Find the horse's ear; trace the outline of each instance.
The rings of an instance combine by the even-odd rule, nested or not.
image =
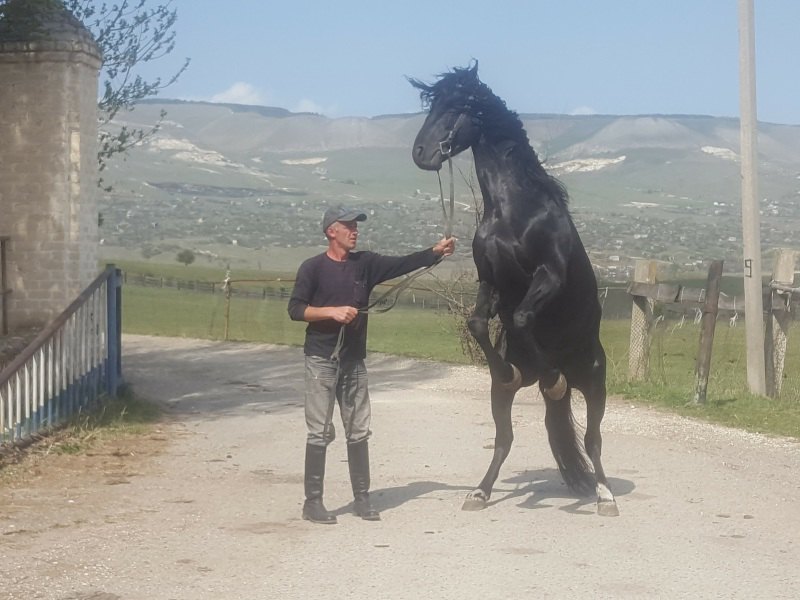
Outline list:
[[[472,59],[473,63],[473,64],[469,69],[470,74],[477,78],[478,64],[478,60],[476,59]]]

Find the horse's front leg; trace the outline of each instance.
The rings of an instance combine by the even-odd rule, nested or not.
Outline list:
[[[484,509],[490,497],[493,486],[498,477],[501,466],[509,454],[513,440],[513,430],[511,414],[511,410],[516,390],[511,390],[504,386],[493,381],[491,391],[491,399],[492,413],[496,430],[493,456],[487,472],[477,488],[468,494],[461,510],[472,511]]]
[[[553,300],[559,292],[563,283],[563,276],[559,274],[560,269],[557,263],[551,266],[541,264],[534,272],[524,298],[514,310],[513,319],[515,330],[522,335],[526,346],[536,359],[537,364],[541,365],[540,388],[545,395],[551,399],[560,400],[565,396],[568,388],[565,377],[554,365],[548,364],[538,342],[533,334],[533,325],[536,318],[544,306]]]
[[[475,308],[468,321],[468,328],[485,355],[490,372],[493,386],[497,384],[505,386],[510,390],[516,391],[521,386],[521,376],[518,368],[505,360],[491,343],[489,328],[489,320],[497,314],[497,299],[492,286],[481,280],[478,290]]]

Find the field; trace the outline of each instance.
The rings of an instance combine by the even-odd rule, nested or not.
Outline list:
[[[743,326],[731,327],[725,319],[718,322],[706,406],[691,405],[695,382],[695,356],[699,343],[699,327],[690,321],[667,320],[659,323],[654,336],[648,381],[638,383],[629,382],[627,376],[628,363],[629,321],[617,318],[602,321],[601,337],[608,357],[608,393],[707,420],[762,432],[800,437],[800,349],[790,340],[781,400],[770,400],[748,394],[745,378]],[[211,339],[224,339],[226,306],[225,295],[156,287],[145,287],[127,284],[123,292],[123,330],[128,333]],[[446,310],[400,305],[389,312],[370,316],[369,351],[462,364],[469,362],[460,345],[458,325],[454,316]],[[241,297],[234,295],[229,306],[228,339],[297,346],[303,343],[304,324],[290,321],[286,310],[286,298]],[[219,271],[174,266],[157,275],[167,278],[190,274],[195,280],[220,281]],[[290,288],[291,284],[274,277],[267,285],[274,291]]]

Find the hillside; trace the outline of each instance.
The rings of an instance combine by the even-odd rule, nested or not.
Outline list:
[[[174,261],[177,251],[188,247],[211,263],[293,269],[301,258],[320,250],[324,241],[318,225],[321,213],[330,202],[354,205],[369,211],[370,219],[362,229],[360,247],[389,252],[404,252],[431,244],[443,229],[437,176],[416,169],[410,157],[411,144],[425,114],[338,118],[292,113],[278,108],[177,101],[147,102],[128,115],[130,125],[154,123],[163,109],[168,114],[156,136],[110,167],[104,177],[115,189],[101,199],[103,255],[109,258],[147,256],[153,260]],[[612,278],[625,278],[634,257],[656,258],[671,263],[677,271],[704,270],[707,259],[724,258],[729,269],[737,268],[741,254],[739,201],[738,120],[687,115],[583,116],[523,114],[522,119],[533,146],[549,171],[563,180],[570,193],[573,216],[600,274]],[[800,220],[800,127],[761,123],[759,136],[762,239],[765,249],[791,245]],[[465,266],[469,266],[469,243],[475,222],[470,153],[456,158],[457,233]]]

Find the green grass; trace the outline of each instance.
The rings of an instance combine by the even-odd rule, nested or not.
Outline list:
[[[800,352],[790,339],[781,400],[752,396],[747,390],[744,356],[744,326],[730,328],[725,320],[718,322],[706,404],[699,406],[693,404],[695,380],[695,357],[699,344],[699,328],[689,322],[664,321],[657,327],[651,350],[649,378],[641,382],[628,382],[629,321],[609,320],[602,323],[601,336],[608,358],[608,393],[680,414],[753,431],[800,437]],[[123,287],[123,330],[128,333],[211,339],[223,339],[225,317],[225,299],[223,295],[159,288],[129,286]],[[446,312],[398,306],[387,313],[370,316],[368,347],[370,351],[463,364],[468,362],[461,349],[454,317]],[[229,339],[296,346],[302,345],[305,325],[290,320],[286,311],[286,300],[235,297],[231,300]],[[187,270],[179,265],[179,272]]]
[[[137,398],[129,388],[123,388],[116,398],[107,399],[96,409],[76,415],[57,431],[50,446],[50,451],[65,454],[76,454],[86,451],[97,439],[105,439],[122,435],[134,435],[149,431],[151,426],[161,418],[162,411],[156,404]]]
[[[692,403],[695,392],[695,359],[699,344],[699,330],[697,326],[668,321],[657,328],[651,349],[649,378],[641,382],[629,382],[627,376],[627,351],[629,331],[627,321],[603,322],[601,335],[609,357],[608,386],[609,392],[683,415],[757,432],[800,437],[800,380],[797,376],[800,368],[800,349],[788,347],[782,390],[780,399],[766,398],[749,393],[746,378],[744,326],[740,323],[736,328],[723,321],[717,323],[706,401],[702,406]]]
[[[187,266],[177,263],[172,256],[171,262],[164,263],[127,260],[115,260],[113,264],[127,273],[146,276],[190,280],[194,281],[219,283],[223,281],[226,275],[226,271],[223,267],[206,266],[199,264],[194,264]],[[238,269],[230,274],[233,279],[294,279],[294,273],[286,272],[282,273],[266,272],[253,269]]]

